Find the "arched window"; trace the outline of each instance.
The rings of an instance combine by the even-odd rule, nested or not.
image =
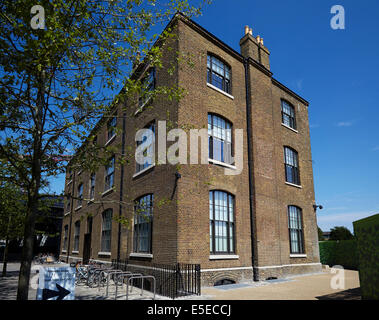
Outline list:
[[[235,240],[234,207],[234,196],[226,192],[215,190],[209,192],[209,203],[210,225],[210,252],[213,254],[230,254],[235,252]]]
[[[101,243],[101,252],[111,252],[111,242],[112,222],[112,209],[108,209],[102,213],[102,224]]]
[[[299,167],[298,152],[293,149],[289,147],[284,147],[284,154],[285,172],[286,182],[288,182],[296,185],[300,185],[300,178]]]
[[[304,253],[304,241],[303,237],[302,216],[302,211],[300,207],[290,205],[288,208],[288,226],[289,230],[290,250],[290,254],[300,254]]]
[[[232,124],[227,120],[217,115],[213,114],[208,114],[208,135],[209,155],[209,159],[215,160],[221,162],[229,164],[233,164],[232,157]]]
[[[297,128],[296,123],[295,108],[285,100],[283,100],[282,99],[281,104],[282,122],[284,125],[296,130]]]
[[[135,202],[134,224],[133,245],[134,252],[139,253],[152,253],[152,234],[153,212],[153,194],[149,194],[139,198]]]
[[[155,159],[155,123],[151,122],[144,128],[145,130],[136,142],[136,148],[137,146],[136,155],[136,166],[136,173],[137,173],[154,165]],[[143,148],[145,149],[140,149]],[[137,157],[138,154],[138,159]]]
[[[207,82],[221,90],[225,91],[226,93],[231,94],[231,74],[230,67],[223,62],[219,59],[212,55],[208,54],[207,59]]]

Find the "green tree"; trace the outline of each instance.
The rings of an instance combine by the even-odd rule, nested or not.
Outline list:
[[[332,227],[330,234],[330,240],[351,240],[355,238],[348,228],[341,226],[337,226],[333,228]]]
[[[321,241],[325,240],[323,234],[323,232],[320,228],[319,226],[318,228],[318,240]]]
[[[0,239],[5,239],[5,245],[3,259],[3,265],[2,276],[6,276],[8,257],[8,247],[10,241],[22,238],[26,208],[25,203],[26,199],[18,187],[13,183],[12,179],[14,176],[9,170],[9,168],[5,168],[0,160]]]
[[[140,81],[131,79],[134,65],[142,60],[156,67],[161,67],[162,45],[174,37],[172,30],[167,29],[159,36],[155,31],[179,10],[189,17],[199,14],[204,1],[197,1],[196,7],[183,0],[171,0],[161,4],[154,0],[99,0],[95,1],[79,0],[41,0],[37,9],[35,0],[2,0],[0,6],[0,157],[15,170],[17,176],[14,180],[26,195],[26,212],[22,258],[18,285],[17,300],[28,300],[28,292],[36,218],[39,200],[49,187],[48,180],[65,170],[64,156],[88,139],[88,135],[100,119],[106,117],[119,104],[125,105],[125,101],[143,89]],[[97,145],[88,144],[86,151],[76,158],[82,168],[91,160],[98,159],[100,166],[108,156],[109,149],[95,150]],[[175,88],[156,88],[158,94],[176,97],[180,91]]]

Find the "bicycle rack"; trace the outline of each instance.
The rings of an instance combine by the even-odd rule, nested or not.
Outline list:
[[[105,271],[107,274],[107,282],[106,295],[108,298],[109,292],[109,286],[110,278],[112,274],[113,274],[116,278],[117,274],[124,272],[121,270],[110,269],[110,270]],[[118,285],[116,281],[115,279],[115,282],[116,286]]]
[[[118,284],[117,286],[118,280],[118,279],[121,275],[122,282],[123,284],[124,278],[127,278],[137,276],[142,276],[142,274],[138,273],[134,273],[134,274],[130,272],[121,272],[123,273],[118,273],[116,274],[117,278],[115,294],[115,300],[117,300]]]
[[[148,276],[140,275],[135,275],[137,276],[132,276],[127,280],[126,295],[126,300],[128,300],[129,294],[129,281],[130,281],[134,279],[142,279],[141,290],[141,296],[143,296],[144,279],[150,278],[153,279],[154,287],[154,293],[153,300],[155,300],[156,290],[156,280],[154,276],[152,276],[146,275]]]

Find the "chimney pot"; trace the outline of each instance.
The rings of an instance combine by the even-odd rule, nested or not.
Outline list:
[[[252,28],[249,28],[249,34],[252,35],[253,35],[253,32]]]
[[[249,33],[249,27],[247,24],[245,27],[245,35]]]

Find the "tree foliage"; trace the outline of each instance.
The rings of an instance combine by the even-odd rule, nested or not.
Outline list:
[[[318,228],[318,239],[319,241],[323,241],[324,239],[323,232],[320,228],[319,226]]]
[[[351,240],[355,238],[348,228],[341,226],[337,226],[333,228],[332,227],[330,234],[330,240]]]
[[[14,181],[26,194],[26,210],[23,254],[19,280],[18,299],[26,299],[30,272],[35,222],[41,193],[48,193],[49,178],[65,170],[67,154],[72,154],[88,139],[88,135],[100,119],[107,116],[115,105],[143,90],[141,81],[130,77],[134,66],[143,59],[154,66],[160,67],[162,53],[157,41],[163,42],[173,36],[171,30],[166,30],[160,35],[159,26],[167,22],[178,10],[189,16],[199,14],[204,1],[199,0],[195,7],[184,0],[170,0],[162,4],[154,0],[42,0],[37,3],[43,8],[43,28],[34,28],[31,23],[34,17],[30,10],[37,4],[34,0],[2,0],[0,6],[0,159],[14,171],[14,177],[3,177]],[[81,153],[82,157],[78,166],[84,166],[95,159],[102,165],[107,158],[109,150],[98,150],[95,144],[92,149]],[[172,98],[180,94],[179,88],[157,88],[157,94],[165,94]]]

